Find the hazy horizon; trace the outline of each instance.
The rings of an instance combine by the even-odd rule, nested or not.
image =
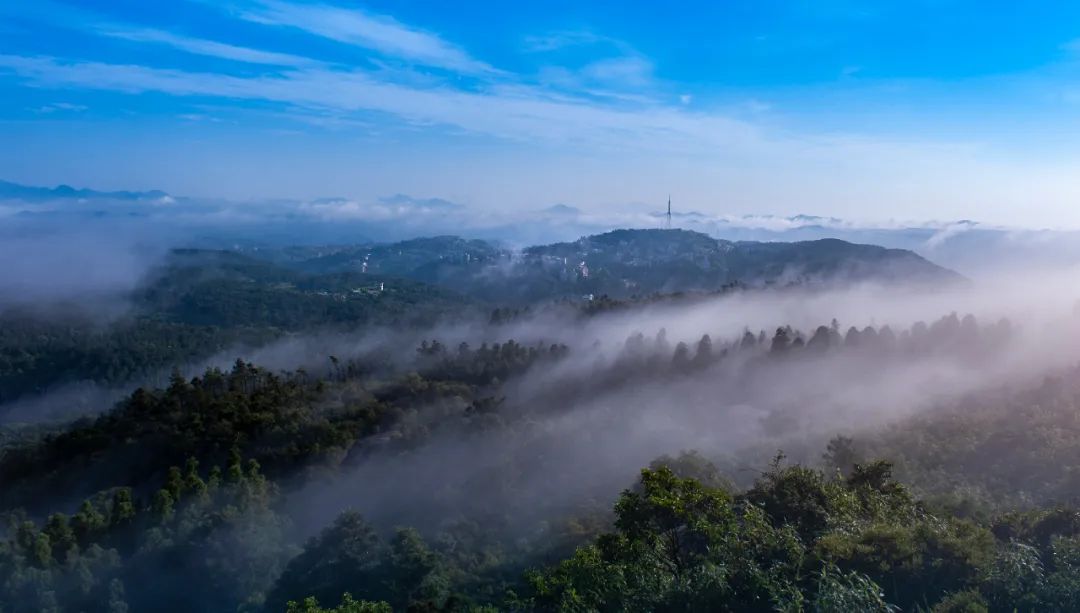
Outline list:
[[[664,3],[561,0],[539,3],[360,0],[0,0],[0,609],[5,613],[264,613],[774,611],[793,613],[994,613],[1080,610],[1080,63],[1080,2],[782,0]]]
[[[1054,2],[1020,12],[968,2],[887,4],[856,8],[839,1],[822,4],[697,3],[669,11],[632,3],[615,12],[580,3],[538,8],[480,2],[458,11],[414,4],[248,0],[220,3],[189,1],[163,7],[126,2],[48,0],[28,6],[0,6],[0,92],[0,160],[6,180],[39,185],[66,183],[106,190],[160,190],[189,196],[245,201],[343,196],[369,202],[391,193],[445,199],[485,212],[536,209],[562,202],[600,215],[666,199],[668,192],[681,207],[709,215],[808,214],[864,220],[960,220],[1025,227],[1080,227],[1076,94],[1071,72],[1080,62],[1079,7]]]

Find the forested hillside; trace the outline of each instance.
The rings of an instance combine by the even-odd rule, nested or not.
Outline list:
[[[447,237],[425,238],[390,244],[327,248],[292,248],[248,253],[184,249],[174,250],[107,316],[71,302],[42,313],[26,308],[0,309],[0,421],[4,421],[2,405],[77,382],[111,388],[164,380],[172,367],[187,368],[223,352],[242,352],[291,335],[324,331],[353,332],[387,326],[412,329],[458,319],[483,318],[494,309],[534,309],[560,300],[581,303],[574,307],[596,312],[612,298],[640,302],[675,292],[712,293],[750,287],[794,287],[860,281],[950,282],[960,278],[908,252],[834,241],[785,244],[731,243],[684,231],[615,231],[569,243],[530,248],[519,254],[481,241]]]
[[[1070,506],[1080,497],[1080,437],[1078,372],[1067,368],[1052,379],[1016,380],[1009,394],[955,393],[948,403],[888,420],[865,405],[833,414],[863,384],[887,389],[898,372],[910,379],[912,364],[972,364],[972,371],[992,369],[1016,347],[1022,332],[1014,323],[951,315],[897,330],[887,326],[843,327],[835,320],[806,331],[790,326],[729,336],[704,334],[693,340],[632,333],[610,351],[585,343],[424,341],[405,364],[390,368],[373,353],[328,361],[324,373],[270,372],[247,362],[133,392],[109,412],[65,426],[8,432],[0,452],[0,505],[5,517],[0,555],[0,600],[8,611],[281,611],[343,606],[341,610],[763,610],[1071,610],[1080,595],[1075,569],[1080,517]],[[812,382],[823,372],[857,364],[857,381]],[[491,327],[494,334],[526,330],[527,314]],[[763,393],[799,378],[790,397]],[[612,304],[613,314],[644,307]]]
[[[386,0],[0,0],[0,613],[1080,613],[1080,142],[1077,133],[1080,2],[394,2]]]
[[[70,304],[65,311],[42,314],[21,308],[0,312],[0,404],[63,384],[84,381],[110,386],[125,385],[134,380],[162,378],[173,367],[183,367],[227,349],[258,346],[291,333],[324,330],[347,330],[380,325],[421,326],[468,309],[470,301],[458,294],[406,279],[355,273],[309,275],[230,252],[176,250],[127,301],[123,314],[105,321]]]
[[[603,234],[585,237],[573,242],[529,247],[517,252],[480,241],[448,237],[413,240],[387,245],[342,249],[294,264],[310,271],[364,271],[405,276],[452,289],[496,304],[524,305],[555,298],[605,295],[618,298],[684,291],[714,291],[732,285],[746,286],[847,283],[854,281],[945,283],[960,277],[927,261],[912,252],[830,240],[783,243],[735,242],[714,239],[702,233],[680,230],[617,230]]]

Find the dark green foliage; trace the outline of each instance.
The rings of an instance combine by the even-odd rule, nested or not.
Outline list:
[[[154,377],[174,365],[185,364],[237,344],[257,345],[278,337],[279,331],[242,326],[229,329],[147,318],[126,318],[108,325],[77,319],[63,323],[10,314],[0,315],[0,403],[66,383],[88,381],[109,385],[123,384],[136,379]],[[59,419],[70,416],[61,413],[44,417]],[[15,420],[36,417],[18,415]]]
[[[880,587],[866,576],[853,571],[844,573],[833,567],[826,565],[821,570],[817,578],[812,610],[818,613],[843,613],[856,611],[870,613],[892,613],[901,609],[886,602]]]
[[[289,522],[273,507],[278,486],[263,476],[263,466],[285,484],[303,467],[346,460],[348,450],[365,436],[398,427],[400,445],[422,441],[425,433],[396,422],[404,413],[452,404],[463,423],[496,414],[500,402],[480,392],[504,377],[510,377],[541,361],[559,359],[566,351],[561,346],[525,347],[511,341],[448,353],[422,346],[420,372],[388,380],[362,378],[346,365],[327,382],[298,373],[277,375],[239,361],[229,373],[212,369],[191,381],[175,375],[166,389],[139,390],[99,419],[79,421],[63,431],[9,446],[0,455],[0,501],[13,523],[0,547],[0,603],[10,599],[27,605],[4,612],[58,607],[62,610],[257,610],[294,552],[285,532]],[[521,562],[506,563],[488,552],[494,549],[475,538],[465,547],[461,530],[440,537],[448,548],[455,538],[453,572],[444,563],[444,554],[434,550],[414,531],[404,529],[388,542],[377,536],[377,596],[399,606],[462,607],[469,599],[451,590],[451,585],[467,586],[489,599],[501,596],[501,587],[520,573]],[[303,572],[302,589],[287,598],[305,598],[319,582],[319,564]],[[325,602],[336,602],[354,584],[340,583],[325,591]],[[21,506],[47,515],[39,527],[14,508]],[[294,559],[284,577],[296,572],[316,553]],[[51,509],[76,507],[70,518]],[[168,601],[168,606],[150,604],[157,594]],[[274,602],[284,609],[285,597]]]
[[[651,463],[649,469],[656,470],[662,468],[667,468],[679,477],[693,479],[706,487],[730,491],[734,489],[733,485],[720,471],[716,466],[696,450],[681,452],[677,457],[662,456]]]
[[[461,407],[460,417],[471,421],[492,418],[500,400],[483,394],[483,390],[540,362],[561,359],[567,351],[563,345],[527,346],[511,341],[447,352],[441,345],[421,345],[419,367],[424,374],[413,372],[391,380],[351,379],[344,368],[335,375],[338,381],[319,381],[302,373],[274,374],[238,360],[229,372],[212,369],[189,381],[175,375],[166,389],[138,389],[110,412],[94,420],[82,420],[63,431],[8,448],[0,458],[0,508],[25,507],[33,511],[51,502],[57,491],[80,498],[115,485],[131,486],[162,478],[166,483],[164,491],[174,499],[181,488],[203,489],[198,471],[199,462],[226,465],[228,455],[254,457],[272,478],[278,478],[305,464],[339,457],[363,437],[396,423],[408,410],[434,410],[444,402]],[[402,429],[401,442],[424,435],[424,431]],[[224,478],[233,483],[238,477],[227,467]],[[161,511],[166,511],[167,499],[161,497]],[[186,475],[178,467],[186,464]]]
[[[322,602],[331,602],[347,591],[369,586],[372,593],[365,593],[364,597],[374,596],[377,600],[386,595],[387,590],[379,585],[384,546],[372,527],[368,525],[357,512],[343,513],[334,523],[306,545],[304,551],[290,562],[268,598],[268,610],[280,610],[287,601],[303,596],[313,596]]]
[[[379,325],[419,325],[463,311],[470,303],[458,294],[411,280],[359,274],[310,275],[229,252],[178,250],[132,297],[130,312],[107,324],[90,320],[83,315],[44,319],[29,313],[9,312],[0,316],[0,403],[68,382],[85,381],[114,385],[155,378],[174,366],[183,365],[238,345],[257,346],[291,332]]]
[[[0,319],[0,404],[68,383],[89,381],[112,386],[146,382],[180,366],[238,345],[257,346],[290,333],[380,325],[413,326],[472,311],[467,295],[493,305],[516,305],[520,308],[494,310],[491,323],[510,321],[537,303],[570,298],[575,309],[588,316],[628,307],[622,299],[647,296],[644,301],[686,299],[685,293],[719,293],[778,283],[804,285],[846,278],[952,280],[956,276],[908,252],[827,240],[798,243],[732,243],[681,230],[621,230],[566,243],[533,247],[518,256],[483,242],[446,237],[346,248],[289,267],[226,251],[177,250],[132,294],[130,309],[107,324],[74,314],[59,320],[40,318],[31,313],[5,313]],[[793,265],[802,273],[796,280],[786,273]],[[584,277],[579,265],[585,260],[592,272]],[[708,351],[699,351],[701,362],[708,362]]]
[[[530,247],[517,254],[482,241],[470,241],[454,237],[439,237],[343,249],[298,264],[305,270],[331,272],[367,270],[374,273],[401,276],[443,286],[492,303],[527,306],[546,300],[591,295],[604,301],[658,293],[707,292],[733,287],[786,283],[808,284],[870,279],[883,280],[952,281],[960,277],[927,261],[912,252],[830,240],[784,243],[730,242],[687,230],[617,230],[569,242]],[[611,305],[597,305],[600,311]]]
[[[35,611],[54,606],[59,610],[99,610],[119,613],[130,610],[180,611],[203,610],[235,610],[243,604],[261,601],[261,590],[276,577],[289,553],[283,539],[284,520],[269,509],[277,490],[252,467],[237,484],[199,492],[183,486],[171,494],[169,483],[160,489],[151,506],[135,506],[128,490],[118,490],[109,504],[95,499],[85,501],[71,521],[59,513],[50,516],[40,531],[33,522],[23,521],[0,547],[0,601],[6,604],[5,612]],[[186,579],[198,576],[203,583],[201,590],[192,590]]]
[[[641,486],[625,492],[616,506],[615,531],[578,550],[575,556],[530,577],[531,596],[522,606],[542,610],[584,610],[617,611],[655,610],[920,611],[1073,611],[1078,603],[1080,542],[1065,523],[1053,523],[1047,547],[1020,540],[995,540],[989,529],[970,522],[927,514],[903,486],[890,479],[887,463],[856,466],[848,479],[832,480],[814,470],[777,464],[742,496],[677,477],[667,468],[643,471]]]
[[[952,405],[909,419],[899,426],[861,437],[859,447],[866,453],[895,459],[899,477],[918,485],[927,498],[964,514],[984,517],[994,511],[1035,506],[1050,507],[1080,504],[1080,420],[1080,369],[1072,368],[1030,389],[1015,390],[1001,389],[974,394]]]
[[[757,506],[739,502],[723,490],[707,488],[692,479],[680,479],[666,468],[643,471],[640,491],[627,490],[616,506],[616,531],[579,550],[575,556],[546,571],[531,575],[532,598],[530,606],[543,610],[591,610],[614,611],[661,610],[737,610],[750,611],[766,609],[796,610],[803,605],[803,596],[797,585],[803,573],[806,551],[793,531],[785,526],[772,526]]]
[[[829,441],[822,458],[827,469],[834,470],[843,475],[849,474],[860,460],[860,454],[856,449],[854,440],[850,437],[839,435]]]
[[[290,601],[286,608],[286,613],[392,613],[393,609],[389,604],[381,602],[357,601],[347,592],[338,606],[330,608],[320,607],[316,598],[312,597],[305,598],[302,602]]]
[[[749,331],[734,339],[695,334],[689,343],[633,332],[617,356],[557,385],[522,393],[517,378],[535,368],[548,375],[571,350],[559,344],[422,342],[405,368],[375,370],[331,357],[326,376],[271,372],[240,361],[228,372],[211,369],[191,380],[174,374],[166,387],[138,389],[108,413],[52,431],[29,431],[6,439],[0,454],[0,603],[10,611],[484,611],[488,610],[689,611],[1068,611],[1080,608],[1080,516],[1068,506],[1075,491],[1077,389],[1068,381],[1049,381],[1042,387],[909,420],[882,434],[838,436],[802,457],[822,457],[824,469],[786,464],[781,456],[750,485],[695,451],[657,458],[606,514],[610,498],[551,509],[523,485],[539,479],[557,489],[566,475],[549,469],[550,455],[532,458],[536,417],[560,416],[582,401],[613,391],[632,392],[657,382],[721,376],[730,360],[768,374],[831,355],[874,356],[882,360],[993,348],[1001,326],[981,327],[972,319],[950,316],[896,336],[868,327],[842,339],[838,323],[820,327],[805,345],[802,332],[782,325],[773,344]],[[473,475],[459,493],[424,483],[424,508],[395,508],[391,518],[347,512],[331,524],[296,526],[289,521],[321,485],[387,492],[417,484],[378,481],[416,453],[445,440],[486,443],[493,467]],[[1005,494],[1026,489],[1041,496],[976,512],[938,496],[957,485]],[[376,454],[387,463],[361,480],[334,480]],[[523,447],[520,455],[506,453],[490,442]],[[899,457],[896,480],[893,465],[873,457]]]
[[[125,485],[146,483],[154,478],[166,480],[162,493],[174,499],[185,484],[180,468],[187,458],[202,458],[211,463],[222,463],[227,453],[238,441],[260,460],[275,466],[289,461],[290,449],[271,449],[254,442],[276,437],[281,429],[298,435],[302,441],[307,433],[311,444],[332,445],[342,435],[322,434],[321,424],[326,422],[305,410],[316,389],[297,377],[281,377],[238,361],[229,373],[210,369],[203,377],[187,381],[176,377],[166,390],[138,390],[111,412],[91,421],[80,422],[66,431],[47,436],[37,444],[9,449],[0,463],[0,501],[5,507],[20,506],[36,508],[43,499],[61,492],[80,497],[116,484]],[[168,506],[165,497],[161,496],[161,508]]]

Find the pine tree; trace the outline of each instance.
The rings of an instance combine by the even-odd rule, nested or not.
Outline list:
[[[164,523],[169,521],[172,517],[174,513],[175,500],[170,493],[168,489],[163,488],[157,492],[154,499],[153,508],[154,514],[159,523]]]

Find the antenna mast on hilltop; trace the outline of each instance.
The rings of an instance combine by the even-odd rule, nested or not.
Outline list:
[[[672,216],[671,205],[671,198],[669,193],[666,217],[666,229],[671,229]]]

